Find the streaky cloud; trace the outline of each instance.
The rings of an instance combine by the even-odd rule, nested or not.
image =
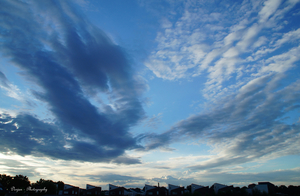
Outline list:
[[[212,168],[216,168],[256,161],[260,159],[271,159],[287,155],[291,155],[300,153],[299,148],[300,127],[299,122],[285,122],[285,117],[289,112],[296,111],[299,106],[300,89],[299,80],[297,80],[284,87],[280,85],[285,78],[284,74],[272,74],[259,77],[251,81],[237,92],[221,100],[208,111],[190,117],[175,124],[172,128],[161,134],[145,134],[140,136],[146,143],[145,150],[150,150],[158,148],[167,147],[173,143],[183,141],[187,138],[198,138],[200,143],[205,143],[213,148],[212,152],[218,156],[190,166],[188,168],[195,171],[200,170],[206,170]]]
[[[9,86],[7,82],[8,82],[8,81],[4,73],[0,71],[0,85],[5,87],[8,88]]]

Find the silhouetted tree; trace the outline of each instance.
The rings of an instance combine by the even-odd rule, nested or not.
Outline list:
[[[295,186],[291,185],[289,186],[288,187],[288,195],[291,196],[300,196],[300,186]]]
[[[57,186],[59,192],[59,190],[64,190],[64,182],[60,181],[57,182],[58,188]]]
[[[7,192],[6,188],[0,183],[0,196],[4,196]]]
[[[17,189],[22,189],[22,191],[19,191],[15,194],[18,196],[22,196],[25,192],[28,187],[30,187],[31,184],[27,176],[19,175],[15,175],[17,176],[13,177],[10,183],[7,188],[9,189],[9,192],[13,186],[14,187]]]
[[[26,188],[30,186],[31,183],[30,182],[27,176],[20,175],[16,175],[15,178],[14,176],[10,184],[10,189],[13,186],[17,188],[26,190]]]
[[[42,195],[46,193],[49,194],[56,194],[57,192],[57,187],[56,183],[51,180],[47,180],[41,179],[35,183],[32,184],[32,187],[36,189],[41,189],[46,188],[47,192],[35,192],[39,195]]]
[[[10,188],[10,185],[12,181],[13,177],[12,177],[8,175],[3,174],[2,176],[0,173],[0,183],[6,188]]]

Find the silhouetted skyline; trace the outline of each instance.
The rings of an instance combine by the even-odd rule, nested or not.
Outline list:
[[[207,186],[216,182],[238,186],[243,186],[255,182],[271,181],[275,184],[294,185],[300,184],[300,120],[299,116],[300,94],[299,68],[300,50],[300,5],[299,0],[246,0],[241,2],[216,0],[162,1],[153,0],[147,1],[106,1],[86,0],[64,1],[55,0],[35,1],[1,0],[0,6],[0,166],[3,173],[16,176],[20,172],[34,180],[52,178],[55,182],[63,178],[65,183],[78,185],[93,184],[106,187],[108,183],[139,188],[145,184],[172,184],[186,186],[192,183],[198,183]]]

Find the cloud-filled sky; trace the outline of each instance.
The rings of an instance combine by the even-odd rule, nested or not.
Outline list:
[[[88,0],[66,1],[19,1],[1,0],[0,8],[0,172],[11,175],[26,174],[32,181],[43,178],[83,187],[87,184],[99,185],[105,189],[109,183],[127,187],[143,187],[145,183],[155,185],[158,181],[163,185],[172,184],[186,186],[192,183],[211,186],[214,182],[242,186],[261,181],[270,181],[275,184],[296,185],[300,184],[300,30],[300,0],[279,0],[209,1],[203,0],[175,1],[171,0],[129,1],[102,1]]]

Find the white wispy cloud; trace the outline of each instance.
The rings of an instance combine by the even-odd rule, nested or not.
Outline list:
[[[251,69],[257,64],[262,63],[257,60],[261,59],[280,48],[285,43],[290,43],[299,39],[299,30],[293,30],[285,33],[281,36],[274,37],[275,40],[269,40],[263,32],[267,32],[271,34],[277,31],[273,28],[279,25],[285,25],[286,23],[280,19],[300,1],[289,1],[284,3],[280,0],[274,1],[270,0],[263,2],[260,1],[246,2],[238,6],[234,4],[229,6],[231,10],[243,10],[235,12],[230,12],[230,17],[226,11],[218,12],[211,10],[205,12],[194,2],[186,3],[182,17],[167,26],[159,32],[156,39],[158,46],[149,57],[145,64],[156,76],[168,80],[175,80],[192,77],[197,77],[204,74],[207,76],[206,87],[203,91],[203,95],[209,99],[215,98],[224,93],[221,92],[227,90],[225,83],[231,79],[235,79],[237,83],[245,81],[244,75],[248,77],[250,72],[258,74],[263,69]],[[233,17],[232,21],[224,19]],[[257,17],[249,18],[251,14]],[[240,11],[245,15],[239,15]],[[190,6],[194,6],[192,10]],[[246,61],[241,59],[247,59]]]

